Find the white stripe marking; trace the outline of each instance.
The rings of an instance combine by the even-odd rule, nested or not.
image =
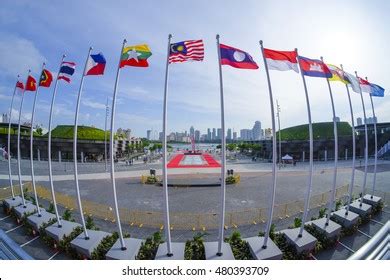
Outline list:
[[[13,231],[23,226],[23,224],[22,224],[18,226],[9,230],[5,231],[5,233],[8,233]]]
[[[349,251],[353,253],[355,253],[355,251],[341,242],[339,240],[338,242],[339,244]]]
[[[22,247],[23,247],[38,239],[39,237],[40,239],[40,236],[36,236],[36,237],[32,239],[21,245],[19,246]]]
[[[2,221],[12,216],[10,215],[7,216],[2,218],[1,217],[0,221]]]
[[[51,256],[48,260],[51,260],[61,252],[59,251],[56,252],[56,253]]]

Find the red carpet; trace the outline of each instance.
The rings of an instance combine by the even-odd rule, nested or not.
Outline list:
[[[186,155],[182,154],[177,154],[171,159],[167,166],[169,168],[216,168],[222,166],[209,154],[202,154],[203,159],[207,162],[207,164],[201,165],[180,165],[180,163],[184,157]]]

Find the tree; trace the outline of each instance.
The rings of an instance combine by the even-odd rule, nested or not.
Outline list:
[[[231,152],[237,149],[237,145],[234,143],[229,143],[231,144],[227,144],[227,149]]]

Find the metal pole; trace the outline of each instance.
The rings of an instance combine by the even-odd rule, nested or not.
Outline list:
[[[375,193],[376,184],[377,166],[377,152],[378,154],[377,146],[378,148],[377,141],[377,124],[376,126],[377,121],[375,113],[374,105],[373,100],[371,93],[369,94],[370,98],[373,116],[374,126],[374,139],[375,143],[374,154],[374,170],[373,185],[371,197],[372,199]],[[368,80],[367,78],[366,76],[366,80]]]
[[[85,240],[88,240],[89,238],[83,211],[80,192],[79,185],[78,175],[77,154],[77,135],[78,121],[78,117],[80,105],[83,86],[85,75],[85,73],[88,61],[92,48],[93,47],[90,47],[88,53],[85,64],[84,70],[82,74],[76,106],[76,108],[74,126],[73,149],[74,174],[75,188],[76,186],[77,201],[84,232],[85,238]]]
[[[31,120],[30,141],[30,164],[31,172],[32,184],[37,211],[38,217],[41,217],[41,211],[39,206],[38,195],[37,196],[35,177],[34,171],[33,154],[34,154],[33,149],[33,128],[35,112],[35,108],[40,86],[40,77],[38,83],[35,93],[32,110]],[[43,62],[41,74],[43,72],[45,65]]]
[[[59,69],[55,83],[53,93],[51,105],[49,117],[48,132],[48,158],[49,178],[50,184],[53,203],[56,217],[57,221],[57,226],[61,229],[62,225],[57,206],[55,193],[52,175],[51,151],[51,146],[52,128],[51,130],[52,122],[52,117],[54,104],[57,91],[58,79],[59,73],[63,62],[66,55],[63,55],[61,61]]]
[[[110,137],[110,145],[111,177],[112,185],[114,201],[115,212],[121,246],[121,250],[126,250],[126,248],[121,225],[119,212],[118,205],[115,180],[114,157],[114,123],[115,119],[114,118],[115,114],[117,89],[119,81],[120,67],[121,59],[124,47],[127,41],[128,40],[124,39],[119,59],[117,72],[114,90],[112,102],[111,120]]]
[[[347,84],[346,83],[346,87],[350,109],[351,116],[352,132],[352,142],[353,146],[352,157],[352,167],[351,182],[349,188],[349,199],[348,197],[349,202],[346,209],[345,215],[347,216],[349,211],[350,205],[352,201],[352,196],[354,185],[355,174],[356,154],[356,138],[355,127],[353,109],[350,94],[350,92]],[[344,71],[342,65],[340,65],[340,66],[343,72]]]
[[[167,50],[166,69],[164,88],[164,92],[163,115],[163,137],[162,141],[163,145],[162,171],[163,175],[163,188],[165,220],[165,231],[167,243],[167,256],[172,258],[173,254],[171,248],[170,220],[169,211],[168,188],[167,179],[168,181],[167,174],[167,139],[166,135],[167,125],[167,101],[168,89],[169,67],[169,61],[170,47],[172,35],[170,33],[168,36],[168,45]]]
[[[269,89],[270,107],[271,111],[272,129],[273,136],[272,141],[273,162],[272,167],[272,186],[270,189],[269,203],[268,214],[268,219],[264,238],[264,242],[262,248],[266,250],[270,231],[272,223],[273,212],[275,200],[276,182],[276,166],[277,162],[276,133],[275,117],[274,108],[273,97],[270,78],[269,73],[268,65],[264,53],[263,43],[260,39],[260,45],[263,57],[267,78],[268,87]],[[279,127],[279,138],[280,136],[280,125]],[[278,107],[278,102],[277,105]]]
[[[226,183],[226,145],[225,130],[224,107],[223,83],[221,61],[221,56],[219,38],[219,33],[216,36],[218,56],[219,75],[220,81],[220,94],[221,116],[221,143],[222,141],[221,150],[221,189],[220,212],[220,220],[219,233],[218,248],[217,255],[222,257],[222,246],[224,238],[224,231],[225,209]]]
[[[305,221],[306,221],[309,209],[311,192],[312,192],[312,184],[313,162],[313,134],[312,125],[311,114],[309,98],[305,78],[302,71],[300,71],[304,87],[306,100],[307,109],[309,126],[309,143],[310,141],[309,148],[309,173],[305,200],[304,207],[304,211],[303,215],[302,222],[298,236],[299,238],[302,237]],[[298,50],[296,49],[298,59],[298,63],[300,66],[300,60],[298,54]]]
[[[18,171],[18,175],[20,188],[23,207],[26,208],[26,203],[24,197],[23,184],[22,180],[21,167],[21,155],[20,144],[21,124],[21,118],[25,93],[26,90],[24,89],[22,93],[22,95],[19,112],[18,130],[17,143],[17,153],[18,159],[17,163]],[[32,72],[29,69],[25,85],[25,87],[27,86],[27,82],[29,75]]]
[[[277,112],[278,122],[278,126],[279,134],[278,132],[279,144],[279,169],[281,169],[282,158],[281,147],[281,137],[280,120],[280,107],[278,103],[278,100],[276,100],[277,106]],[[268,69],[268,66],[267,67]]]
[[[363,202],[363,197],[365,193],[365,189],[367,180],[367,176],[368,158],[368,136],[367,121],[364,102],[361,88],[360,84],[360,80],[359,82],[359,91],[360,93],[363,110],[364,118],[365,138],[365,149],[364,153],[365,159],[364,178],[363,181],[361,197],[360,202],[360,206],[362,206]],[[359,78],[356,70],[355,72],[356,77],[359,81]]]
[[[327,217],[326,221],[325,226],[328,226],[335,199],[336,187],[337,181],[337,177],[338,155],[338,136],[337,125],[335,109],[332,91],[329,80],[330,79],[326,78],[327,83],[331,102],[333,118],[334,134],[334,164],[333,181],[333,185],[330,197],[329,196],[329,201],[327,213]],[[321,57],[322,63],[323,61],[323,57]]]
[[[107,98],[106,104],[105,121],[105,127],[104,142],[105,164],[105,169],[106,173],[108,171],[107,164],[107,121],[109,112],[108,105],[108,96]]]
[[[12,97],[10,107],[9,119],[8,128],[8,145],[7,149],[8,157],[8,163],[9,179],[11,191],[12,199],[15,200],[15,196],[13,186],[12,174],[11,163],[11,149],[10,151],[11,144],[10,137],[11,139],[10,133],[11,135],[11,128],[12,112],[15,94],[16,94],[17,86],[18,81],[19,83],[19,78],[20,76],[18,74],[17,78],[17,82],[16,82],[14,91]]]

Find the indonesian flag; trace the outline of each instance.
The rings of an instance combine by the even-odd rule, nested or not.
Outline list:
[[[292,70],[298,73],[299,73],[298,67],[297,56],[297,52],[295,51],[280,51],[268,49],[264,48],[264,56],[265,56],[268,67],[270,70],[274,70],[285,71]]]

